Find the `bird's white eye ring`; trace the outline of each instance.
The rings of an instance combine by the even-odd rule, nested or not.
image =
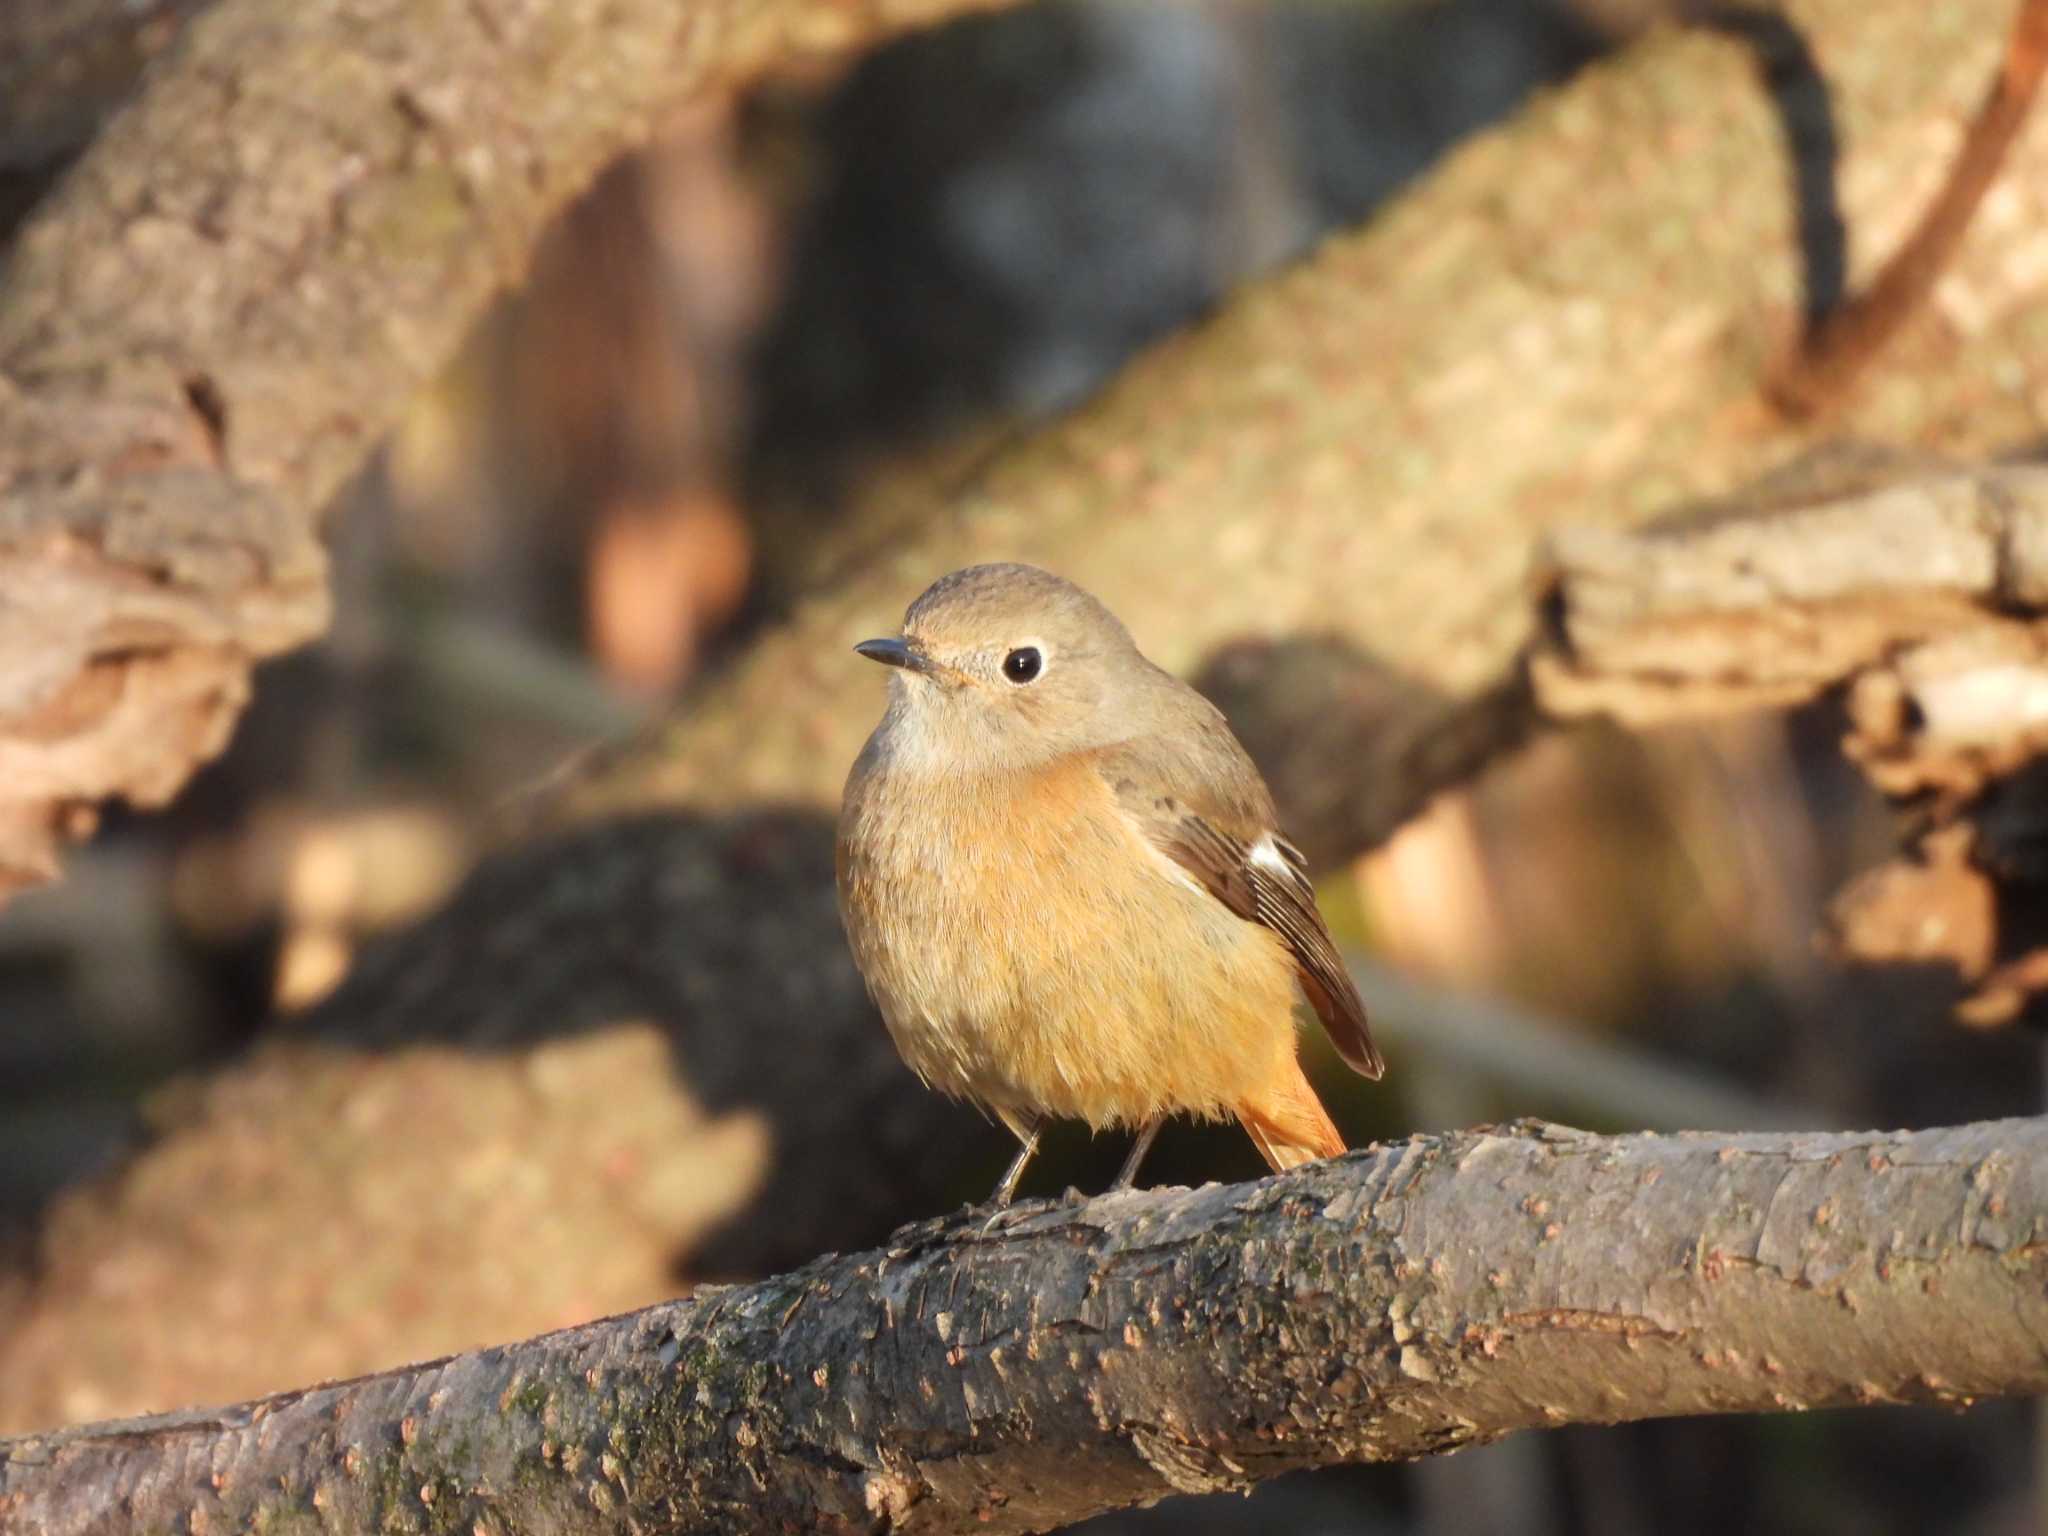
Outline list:
[[[1033,682],[1041,675],[1043,668],[1043,657],[1039,648],[1026,645],[1010,650],[1003,660],[1002,671],[1005,678],[1013,684],[1023,685]]]

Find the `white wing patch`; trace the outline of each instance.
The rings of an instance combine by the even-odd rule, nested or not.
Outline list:
[[[1293,880],[1297,873],[1294,867],[1279,850],[1272,836],[1269,832],[1252,846],[1249,852],[1247,862],[1261,866],[1286,879]]]

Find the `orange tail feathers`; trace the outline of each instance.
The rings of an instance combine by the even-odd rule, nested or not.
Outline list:
[[[1290,1062],[1287,1077],[1258,1097],[1240,1102],[1233,1111],[1271,1168],[1277,1173],[1318,1159],[1343,1155],[1348,1146],[1296,1062]]]

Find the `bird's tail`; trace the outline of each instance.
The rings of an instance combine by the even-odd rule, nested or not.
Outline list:
[[[1286,1077],[1254,1098],[1245,1099],[1234,1107],[1234,1112],[1271,1168],[1277,1173],[1322,1158],[1338,1156],[1347,1151],[1347,1145],[1297,1063],[1290,1060]]]

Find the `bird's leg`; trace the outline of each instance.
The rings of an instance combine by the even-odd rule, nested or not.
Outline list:
[[[1164,1123],[1164,1116],[1155,1116],[1141,1128],[1130,1152],[1110,1188],[1112,1192],[1125,1190],[1132,1187],[1143,1162]]]
[[[999,1114],[1003,1121],[1018,1137],[1022,1145],[990,1197],[990,1203],[1000,1211],[1010,1205],[1018,1185],[1028,1165],[1038,1150],[1044,1122],[1044,1116],[1002,1109]]]

